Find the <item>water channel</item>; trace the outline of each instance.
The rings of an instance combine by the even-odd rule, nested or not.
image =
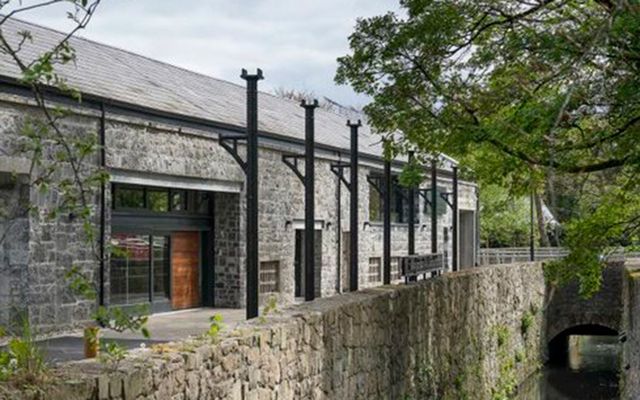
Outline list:
[[[516,400],[598,400],[619,399],[618,387],[619,371],[620,346],[617,336],[570,336],[568,340],[568,350],[566,354],[549,363],[537,374],[529,378],[519,389]]]

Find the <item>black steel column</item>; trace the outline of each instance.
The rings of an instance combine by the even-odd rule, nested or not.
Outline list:
[[[391,283],[391,198],[392,198],[391,194],[393,189],[392,185],[391,166],[391,160],[384,160],[384,198],[383,243],[383,257],[384,261],[383,270],[383,283],[386,285]]]
[[[532,192],[530,196],[530,261],[535,261],[535,240],[534,227],[535,223],[534,208],[534,193]]]
[[[346,125],[350,127],[351,133],[351,140],[350,185],[350,264],[350,291],[358,291],[358,254],[359,250],[358,241],[358,233],[359,229],[358,216],[358,200],[359,196],[358,181],[358,130],[361,125],[360,119],[355,124],[348,120]]]
[[[408,250],[409,255],[415,255],[415,188],[412,184],[408,189]],[[409,150],[408,157],[409,166],[413,163],[414,159],[414,152]]]
[[[453,229],[452,236],[453,234],[452,253],[453,251],[452,260],[452,265],[453,271],[457,271],[459,268],[459,240],[458,236],[459,228],[459,217],[458,194],[458,167],[453,165],[453,208],[452,206],[453,214]]]
[[[247,144],[246,167],[246,203],[247,212],[246,231],[246,312],[247,320],[258,316],[259,295],[258,288],[259,271],[258,240],[258,104],[257,81],[263,79],[262,71],[258,69],[256,75],[250,75],[243,68],[241,76],[247,83]]]
[[[432,161],[431,176],[431,239],[431,253],[438,253],[438,237],[437,208],[437,199],[438,195],[437,190],[437,162],[435,159]]]
[[[308,105],[303,99],[301,105],[305,110],[305,205],[305,301],[312,301],[315,297],[315,209],[314,205],[315,199],[315,173],[314,112],[318,104],[317,100]]]

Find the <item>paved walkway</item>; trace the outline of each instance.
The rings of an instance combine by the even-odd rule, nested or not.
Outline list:
[[[245,321],[245,317],[246,313],[245,309],[227,309],[205,308],[194,309],[157,314],[150,315],[147,326],[151,334],[151,339],[161,341],[173,341],[203,334],[209,329],[210,323],[209,318],[215,314],[221,315],[226,329],[233,329],[240,323]],[[119,333],[112,331],[102,331],[101,337],[109,339],[141,339],[140,333],[128,332]]]
[[[154,314],[149,317],[147,326],[152,336],[149,340],[143,338],[140,333],[130,332],[117,332],[103,329],[100,333],[101,340],[114,341],[124,347],[131,349],[139,347],[143,344],[149,344],[174,341],[204,334],[210,327],[209,318],[215,314],[221,315],[223,319],[224,329],[233,329],[239,324],[245,321],[245,309],[229,309],[199,308],[158,314]],[[83,331],[71,333],[38,341],[39,347],[43,350],[46,360],[53,364],[60,362],[74,360],[80,360],[84,358],[84,348]]]

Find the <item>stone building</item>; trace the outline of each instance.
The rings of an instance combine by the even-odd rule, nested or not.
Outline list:
[[[150,304],[154,312],[202,306],[243,307],[245,303],[245,174],[219,142],[220,134],[245,132],[245,88],[89,40],[75,38],[70,41],[78,60],[58,67],[68,84],[82,93],[82,103],[52,92],[48,99],[73,111],[62,122],[65,131],[95,136],[104,143],[104,158],[98,153],[91,162],[105,166],[111,177],[103,198],[95,197],[96,226],[100,227],[99,245],[112,250],[111,257],[101,263],[83,237],[81,224],[70,215],[48,220],[32,214],[0,222],[8,237],[0,243],[0,326],[26,310],[32,323],[44,330],[64,329],[88,318],[97,301],[78,298],[70,293],[64,274],[73,264],[98,284],[99,300],[108,305]],[[349,134],[345,116],[321,109],[316,110],[316,295],[328,296],[348,290],[349,230],[359,229],[359,287],[381,285],[382,275],[382,219],[380,194],[367,182],[367,177],[382,174],[383,160],[379,137],[371,133],[365,122],[360,131],[359,226],[349,227],[349,194],[329,168],[332,162],[349,160]],[[274,294],[284,304],[304,295],[302,257],[304,194],[302,183],[282,161],[282,154],[304,152],[304,111],[297,102],[259,93],[259,248],[261,300]],[[34,203],[44,210],[59,200],[54,189],[43,195],[29,186],[30,161],[18,146],[21,125],[27,117],[38,117],[31,93],[19,82],[20,73],[4,54],[0,58],[0,201],[5,205]],[[459,259],[461,268],[475,265],[477,192],[474,183],[459,181]],[[400,187],[394,193],[392,234],[393,278],[399,279],[398,258],[408,253],[407,203]],[[23,53],[32,57],[47,50],[62,36],[59,32],[12,19],[2,26],[6,36],[18,41],[17,31],[30,30],[34,43],[26,44]],[[452,246],[452,210],[440,196],[438,202],[438,251],[444,253],[450,266]],[[430,253],[430,208],[419,196],[415,235],[416,253]],[[442,193],[451,192],[453,159],[441,156],[436,188]],[[395,160],[392,167],[396,176],[403,168],[403,160]]]

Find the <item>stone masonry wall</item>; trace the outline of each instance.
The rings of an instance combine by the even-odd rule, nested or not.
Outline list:
[[[71,177],[71,172],[60,169],[51,176],[52,182],[46,192],[33,189],[28,183],[43,172],[54,155],[50,148],[45,147],[43,153],[43,166],[36,165],[31,176],[19,177],[24,181],[18,201],[25,205],[36,205],[38,212],[30,212],[27,218],[20,218],[17,224],[9,226],[7,240],[0,250],[0,307],[11,311],[0,316],[0,325],[22,324],[23,320],[28,320],[33,328],[41,332],[65,330],[71,328],[79,321],[88,320],[94,307],[94,300],[80,299],[71,293],[64,275],[73,266],[90,279],[96,278],[99,263],[86,239],[80,218],[76,218],[72,215],[62,215],[52,219],[47,216],[62,200],[55,183]],[[21,151],[21,145],[28,142],[22,134],[24,123],[28,120],[37,120],[42,116],[32,107],[19,104],[2,102],[0,108],[0,154],[4,157],[26,157]],[[97,135],[98,120],[89,114],[63,120],[59,125],[67,135]],[[97,165],[97,157],[93,155],[87,159],[87,165]],[[89,198],[96,205],[96,216],[100,212],[96,198]],[[1,321],[4,316],[11,317],[9,321]],[[98,223],[97,216],[93,221],[96,227]],[[15,203],[6,205],[11,209]]]
[[[24,176],[15,177],[8,173],[0,172],[0,278],[0,326],[9,326],[20,319],[20,314],[25,312],[28,275],[29,249],[28,243],[29,237],[29,221],[24,205],[28,204],[29,198],[28,179]]]
[[[623,301],[624,305],[623,324],[623,329],[621,333],[621,337],[623,341],[621,367],[621,398],[624,399],[634,400],[640,398],[640,259],[637,259],[628,261],[624,272],[623,287]]]
[[[240,212],[240,198],[239,194],[221,193],[216,193],[214,197],[215,212],[217,216],[214,229],[215,241],[215,263],[214,279],[215,285],[214,294],[216,307],[233,307],[241,303],[241,294],[244,290],[244,280],[241,273],[243,260],[242,256],[244,249],[244,240],[240,234],[240,223],[241,219]]]
[[[242,307],[245,303],[245,260],[244,174],[232,157],[219,145],[215,132],[199,130],[168,121],[149,120],[138,116],[116,114],[106,107],[106,166],[111,170],[154,180],[173,179],[228,184],[241,192],[237,193],[216,192],[216,227],[225,228],[225,232],[216,232],[215,283],[215,302],[218,307]],[[15,257],[21,254],[21,265],[28,263],[28,268],[22,271],[22,303],[30,306],[30,317],[35,328],[63,330],[86,320],[95,304],[75,298],[68,291],[64,273],[71,264],[80,267],[86,276],[97,278],[99,265],[82,236],[80,223],[61,217],[54,221],[29,219],[28,247],[21,253],[4,251],[0,258]],[[304,193],[302,184],[281,160],[282,152],[303,151],[293,146],[269,143],[260,148],[259,212],[260,262],[279,262],[279,290],[276,294],[281,304],[294,302],[294,277],[295,235],[304,218]],[[316,289],[321,296],[329,296],[347,289],[348,258],[343,251],[348,247],[349,217],[349,194],[343,184],[338,198],[339,179],[330,171],[330,164],[340,158],[338,154],[318,152],[316,168],[316,219],[320,222],[321,254]],[[369,261],[382,257],[382,226],[369,220],[369,189],[366,177],[380,166],[364,161],[360,168],[359,215],[359,256],[360,287],[378,286],[381,282],[369,279]],[[0,94],[0,150],[10,152],[18,141],[20,123],[26,116],[34,114],[34,108],[24,104],[24,99]],[[77,114],[65,118],[65,130],[85,134],[96,134],[99,124],[99,115],[96,111],[82,108]],[[430,253],[430,225],[428,215],[419,214],[416,229],[416,248],[418,253]],[[407,224],[395,224],[392,233],[392,257],[407,255]],[[451,226],[451,213],[449,209],[439,220],[439,250],[451,253],[451,237],[444,241],[444,228]],[[461,182],[461,207],[475,207],[476,198],[471,185]],[[31,190],[28,194],[30,200],[45,208],[57,201],[54,192],[44,195]],[[7,283],[11,278],[11,272],[0,261],[0,280]],[[109,303],[109,262],[105,262],[105,301]],[[109,206],[106,211],[106,240],[109,244],[111,211]],[[0,299],[6,299],[4,286],[0,286]],[[450,186],[449,182],[439,178],[439,186]],[[107,187],[107,205],[111,194]]]
[[[224,334],[214,343],[207,339],[197,339],[135,351],[117,366],[102,365],[94,361],[75,362],[64,366],[56,387],[46,388],[50,400],[93,399],[234,399],[485,399],[498,398],[539,367],[544,283],[541,265],[536,263],[480,268],[447,274],[411,285],[386,286],[320,299],[278,311],[261,320],[256,319]],[[531,323],[523,324],[526,315]]]

